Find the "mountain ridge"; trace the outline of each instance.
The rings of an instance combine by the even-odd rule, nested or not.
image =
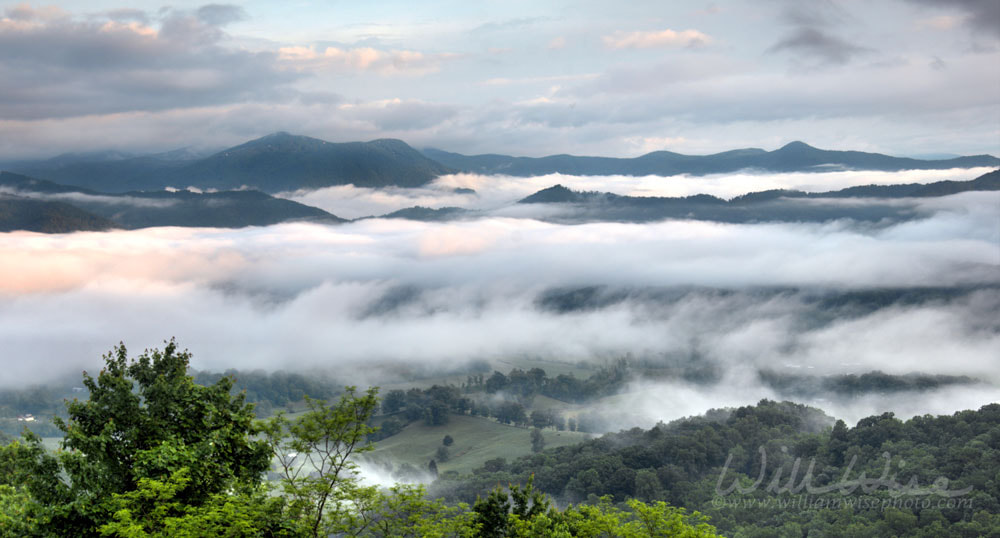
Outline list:
[[[353,184],[360,187],[419,187],[440,175],[456,171],[430,159],[401,140],[391,139],[338,143],[280,131],[201,157],[185,158],[197,153],[178,151],[131,157],[114,151],[61,155],[48,160],[12,163],[6,167],[14,172],[107,193],[122,193],[132,191],[157,191],[168,187],[230,190],[247,187],[271,194],[288,191],[316,189],[331,186]]]
[[[967,168],[1000,166],[1000,159],[987,154],[938,160],[925,160],[856,151],[823,150],[797,140],[772,151],[756,148],[741,148],[705,155],[689,155],[668,151],[656,151],[630,158],[623,158],[562,154],[539,157],[514,157],[500,154],[464,155],[430,148],[419,151],[399,139],[377,139],[364,142],[335,142],[279,131],[209,154],[186,149],[136,156],[113,150],[74,154],[66,153],[45,160],[13,163],[6,166],[11,171],[100,192],[158,191],[167,187],[230,190],[245,187],[272,194],[350,184],[364,188],[421,187],[441,175],[459,172],[529,176],[557,173],[573,175],[624,175],[628,176],[727,173],[745,170],[788,172],[843,170],[883,170]]]
[[[741,170],[758,170],[774,172],[826,171],[840,169],[894,171],[913,169],[938,169],[1000,166],[1000,159],[990,155],[977,155],[938,160],[925,160],[856,151],[823,150],[800,141],[793,141],[773,151],[768,151],[758,148],[743,148],[705,155],[688,155],[667,151],[656,151],[630,158],[579,156],[562,154],[539,157],[518,157],[496,154],[464,155],[426,147],[424,154],[448,166],[470,173],[501,174],[524,177],[557,173],[577,175],[625,175],[629,176],[689,174],[694,175],[735,172]]]
[[[7,231],[18,229],[59,232],[113,228],[134,229],[159,226],[187,226],[233,228],[248,226],[260,226],[297,221],[340,223],[346,221],[321,209],[249,189],[212,192],[194,192],[187,190],[135,191],[123,193],[105,193],[51,182],[8,172],[0,172],[0,194],[7,202],[0,210],[0,229]],[[55,222],[47,225],[35,223],[39,219]]]

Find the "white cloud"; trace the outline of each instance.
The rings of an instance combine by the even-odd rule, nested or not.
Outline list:
[[[459,174],[442,176],[423,188],[411,189],[368,189],[351,186],[338,186],[306,192],[285,193],[281,196],[309,205],[315,206],[345,218],[381,215],[412,206],[436,208],[453,207],[490,211],[504,208],[504,215],[518,216],[509,205],[540,190],[559,184],[575,190],[610,192],[621,195],[679,197],[701,194],[708,194],[727,199],[750,192],[777,189],[823,192],[863,185],[884,185],[898,183],[927,183],[945,180],[970,180],[992,170],[987,168],[974,169],[920,170],[901,172],[855,171],[774,174],[745,172],[702,176],[578,176],[558,174],[530,177],[515,177],[496,175]],[[455,193],[459,188],[475,190],[474,194]]]
[[[706,45],[712,42],[712,38],[697,30],[691,29],[680,31],[667,29],[659,31],[633,31],[629,32],[621,31],[602,37],[605,46],[612,49],[629,49],[663,47],[698,47]]]
[[[410,50],[380,50],[370,47],[356,47],[350,48],[326,47],[321,50],[314,46],[292,46],[279,48],[279,60],[286,66],[297,71],[334,70],[357,71],[371,71],[383,74],[403,74],[418,75],[439,71],[443,62],[459,57],[452,53],[426,53]]]

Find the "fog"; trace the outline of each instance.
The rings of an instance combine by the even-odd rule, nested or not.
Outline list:
[[[96,204],[116,206],[128,206],[142,208],[164,208],[176,205],[178,200],[148,198],[125,195],[116,196],[99,194],[92,194],[77,192],[46,193],[31,191],[22,191],[0,186],[0,194],[11,194],[41,200],[63,202],[74,204]]]
[[[758,382],[758,370],[817,375],[871,372],[968,375],[983,383],[922,393],[810,402],[851,421],[872,412],[943,413],[1000,400],[1000,226],[1000,193],[974,192],[914,202],[923,218],[874,228],[842,220],[819,224],[728,224],[675,220],[644,224],[600,223],[566,225],[502,216],[441,223],[370,219],[340,225],[294,224],[238,229],[163,228],[50,235],[22,232],[0,234],[0,354],[5,364],[0,387],[20,386],[101,367],[100,356],[121,340],[135,353],[172,337],[193,352],[195,369],[327,369],[345,383],[384,384],[398,367],[456,371],[477,360],[494,363],[510,358],[599,363],[625,356],[660,365],[702,364],[715,374],[699,385],[673,378],[656,385],[640,383],[605,403],[642,425],[781,395]],[[876,304],[826,299],[882,288],[910,288],[914,299]],[[516,180],[500,178],[497,186],[477,185],[479,195],[513,189]],[[583,286],[590,290],[587,300],[566,304],[560,297]],[[941,178],[921,171],[926,182]],[[803,180],[793,173],[787,183]]]
[[[706,194],[728,199],[751,192],[778,189],[800,190],[807,192],[823,192],[870,184],[928,183],[946,180],[967,181],[989,172],[991,168],[940,170],[913,170],[900,172],[852,171],[785,173],[780,174],[743,172],[700,176],[578,176],[558,174],[530,177],[466,174],[445,175],[420,189],[377,189],[359,188],[352,185],[331,187],[312,191],[285,193],[281,196],[309,205],[319,207],[343,218],[354,218],[383,215],[406,207],[419,206],[437,208],[450,206],[490,211],[505,207],[537,191],[559,184],[575,190],[609,192],[621,195],[677,197]],[[474,193],[456,192],[456,189],[472,189]]]

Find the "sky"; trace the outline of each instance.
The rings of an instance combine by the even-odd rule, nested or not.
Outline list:
[[[45,4],[0,3],[0,160],[46,157],[60,153],[113,149],[141,153],[187,148],[221,148],[281,130],[339,142],[393,137],[414,145],[467,153],[499,153],[535,156],[562,153],[631,157],[658,149],[702,154],[742,147],[773,149],[797,139],[828,149],[854,149],[899,155],[1000,154],[1000,4],[994,0],[677,1],[580,2],[468,1],[407,2],[249,1],[228,3],[92,0]]]

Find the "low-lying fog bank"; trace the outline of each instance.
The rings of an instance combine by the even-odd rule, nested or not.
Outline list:
[[[870,372],[968,375],[986,383],[967,390],[954,387],[912,398],[895,395],[814,404],[847,418],[895,409],[899,414],[950,411],[998,400],[1000,341],[1000,194],[973,192],[921,201],[923,218],[873,228],[845,220],[819,224],[728,224],[674,220],[643,224],[601,223],[562,225],[527,219],[492,217],[444,223],[373,219],[343,225],[293,224],[232,230],[167,228],[58,235],[0,233],[0,353],[5,364],[0,386],[25,385],[100,365],[100,356],[121,340],[135,352],[171,337],[194,352],[195,369],[330,369],[338,378],[360,384],[381,384],[387,370],[372,367],[373,363],[452,371],[471,362],[527,357],[565,361],[604,361],[627,355],[650,361],[699,361],[716,373],[707,385],[670,379],[663,387],[643,388],[622,404],[647,422],[703,412],[710,407],[751,403],[775,393],[755,380],[761,369],[821,375]]]

